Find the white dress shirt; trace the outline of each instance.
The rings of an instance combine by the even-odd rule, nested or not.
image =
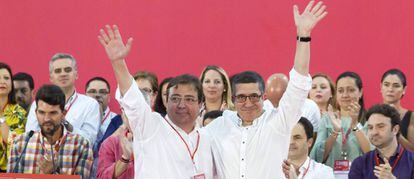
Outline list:
[[[158,113],[152,111],[150,107],[145,101],[143,95],[134,81],[131,86],[122,97],[118,88],[116,92],[116,98],[124,110],[127,117],[134,136],[133,147],[134,154],[135,178],[162,179],[166,178],[183,179],[189,179],[200,173],[204,173],[207,179],[213,178],[213,173],[214,169],[211,151],[211,144],[210,139],[204,131],[199,132],[197,127],[188,134],[172,123],[168,116],[164,118]],[[199,145],[194,157],[194,165],[184,140],[188,145],[192,154],[196,146],[199,135]],[[179,136],[177,132],[182,136],[183,140]]]
[[[319,108],[316,103],[312,100],[308,99],[306,99],[304,105],[302,109],[302,115],[300,116],[307,118],[311,123],[313,127],[313,131],[316,132],[318,131],[319,123],[321,116]],[[268,110],[274,108],[274,107],[270,100],[266,99],[263,103],[263,109]],[[277,108],[276,109],[277,111]]]
[[[109,105],[104,112],[103,115],[103,119],[102,117],[103,122],[103,124],[101,120],[100,131],[98,132],[102,135],[104,135],[111,121],[111,119],[117,116],[117,114],[111,111],[110,110]]]
[[[332,168],[323,164],[319,163],[315,161],[309,157],[307,157],[307,159],[299,169],[299,172],[298,179],[335,179],[334,175],[333,170]]]
[[[290,73],[290,80],[286,91],[282,96],[278,110],[274,108],[265,111],[260,117],[254,120],[252,125],[243,127],[242,122],[237,113],[229,110],[224,111],[223,116],[216,119],[204,128],[212,138],[212,146],[214,159],[217,172],[219,178],[233,179],[240,178],[256,179],[279,178],[284,178],[282,167],[283,160],[287,158],[290,141],[291,130],[300,118],[302,107],[310,89],[312,81],[310,75],[304,76],[292,69]]]
[[[65,106],[65,109],[68,110],[65,117],[68,122],[73,126],[73,133],[79,134],[83,137],[87,138],[91,143],[92,147],[97,137],[98,132],[101,120],[101,114],[99,110],[99,105],[97,101],[92,98],[76,92],[69,98]],[[40,131],[40,126],[39,126],[35,111],[37,107],[36,106],[36,102],[34,101],[30,110],[27,121],[26,126],[26,131],[34,130],[35,131]]]

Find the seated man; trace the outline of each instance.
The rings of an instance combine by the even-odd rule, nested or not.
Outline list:
[[[37,106],[35,110],[39,125],[41,130],[35,132],[31,131],[23,135],[18,136],[14,142],[11,150],[11,154],[8,165],[8,172],[17,173],[52,174],[80,175],[84,178],[89,178],[93,157],[92,152],[92,148],[88,140],[78,134],[74,134],[67,131],[64,127],[62,123],[64,116],[65,96],[62,90],[58,86],[50,85],[44,85],[37,92],[35,101]]]
[[[319,163],[308,157],[309,150],[312,145],[313,141],[313,127],[309,120],[303,117],[301,117],[298,123],[294,127],[292,131],[288,156],[288,160],[284,161],[283,168],[284,173],[286,177],[291,179],[300,178],[305,178],[313,179],[334,179],[333,169],[323,164]]]
[[[378,105],[375,105],[369,109],[366,115],[368,130],[368,136],[371,143],[377,148],[355,159],[352,163],[348,178],[356,179],[377,179],[375,178],[384,179],[410,179],[414,178],[414,153],[407,150],[401,145],[398,142],[397,137],[399,134],[399,130],[400,114],[396,109],[386,104],[382,104]]]

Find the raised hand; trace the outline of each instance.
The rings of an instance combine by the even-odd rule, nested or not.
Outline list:
[[[119,128],[121,128],[119,135],[118,134],[120,142],[123,153],[122,156],[126,159],[130,159],[132,154],[133,154],[132,139],[132,134],[125,125],[123,125]]]
[[[381,164],[380,166],[375,166],[374,171],[374,175],[379,179],[396,179],[396,178],[392,173],[392,167],[390,165],[388,160],[384,156],[384,160],[385,164]]]
[[[339,113],[338,111],[334,111],[332,105],[331,106],[329,103],[328,108],[327,114],[328,114],[335,131],[339,132],[341,129],[341,121],[339,117]]]
[[[313,0],[311,1],[310,1],[305,9],[302,14],[300,14],[299,9],[297,5],[294,5],[293,10],[294,17],[296,28],[297,26],[297,35],[302,37],[306,37],[310,36],[312,30],[317,23],[327,15],[327,12],[325,11],[326,7],[321,0],[320,2],[319,2],[314,6],[315,1]]]
[[[349,114],[352,120],[351,125],[350,127],[353,128],[357,125],[359,121],[358,120],[359,114],[361,107],[358,103],[359,102],[353,101],[352,101],[350,105],[349,105],[347,110],[349,111]]]
[[[111,61],[122,60],[127,56],[130,51],[132,44],[133,39],[131,38],[128,39],[126,44],[124,44],[121,35],[117,26],[115,25],[114,24],[112,28],[108,25],[106,25],[106,33],[104,29],[100,29],[100,35],[98,35],[98,37],[99,41],[104,48],[108,56],[108,57]]]

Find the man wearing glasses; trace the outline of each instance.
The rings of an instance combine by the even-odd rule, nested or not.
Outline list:
[[[105,32],[102,28],[98,37],[101,44],[104,48],[112,65],[117,82],[119,87],[116,93],[116,98],[125,112],[130,130],[124,133],[126,135],[133,134],[133,158],[130,156],[122,156],[119,163],[128,164],[134,161],[135,173],[134,178],[192,178],[196,179],[213,178],[214,172],[213,159],[211,153],[210,139],[204,132],[197,130],[196,121],[201,105],[203,94],[201,84],[197,77],[189,75],[181,75],[172,79],[169,83],[167,89],[167,114],[165,118],[158,113],[152,111],[151,107],[146,102],[143,94],[140,90],[146,91],[143,87],[136,83],[129,72],[128,68],[124,59],[128,54],[131,48],[133,38],[129,38],[126,44],[123,43],[122,38],[117,26],[110,27],[108,24]]]
[[[49,62],[49,67],[50,81],[55,85],[59,86],[65,94],[66,100],[63,123],[64,122],[66,127],[69,125],[68,130],[87,138],[91,146],[94,144],[97,136],[101,119],[99,109],[99,104],[93,99],[76,91],[75,82],[78,78],[77,65],[75,58],[71,54],[58,53],[53,56]],[[26,131],[39,131],[40,129],[35,111],[37,103],[33,102],[28,117],[26,125]],[[67,124],[68,121],[70,125]]]
[[[290,72],[290,80],[288,84],[287,89],[280,101],[278,110],[272,109],[263,110],[263,97],[265,90],[265,86],[263,78],[257,73],[252,71],[246,71],[235,75],[232,80],[233,98],[236,110],[235,112],[227,110],[223,112],[223,116],[218,118],[212,122],[205,128],[212,139],[212,150],[217,170],[218,178],[284,178],[282,167],[283,159],[287,158],[290,141],[290,134],[292,129],[297,123],[301,115],[301,109],[311,87],[312,80],[309,74],[310,50],[310,35],[313,28],[318,22],[326,16],[325,7],[321,1],[314,6],[314,1],[310,1],[302,14],[299,14],[298,6],[294,6],[294,18],[297,29],[297,35],[296,50],[293,69]]]

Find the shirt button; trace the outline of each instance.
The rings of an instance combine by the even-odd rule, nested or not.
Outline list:
[[[243,161],[244,161],[244,158],[240,159]]]
[[[241,142],[244,144],[245,144],[245,141]]]
[[[244,178],[244,175],[241,175],[242,178]]]

